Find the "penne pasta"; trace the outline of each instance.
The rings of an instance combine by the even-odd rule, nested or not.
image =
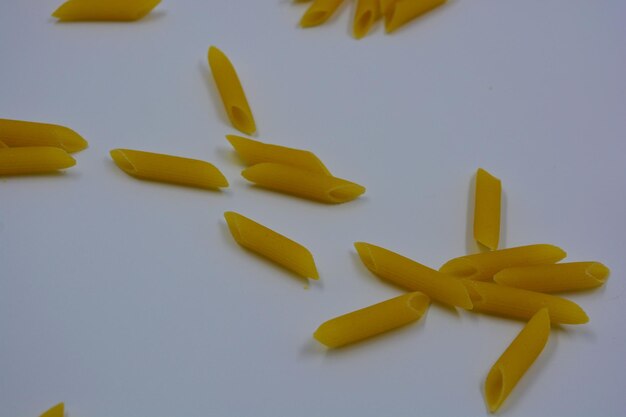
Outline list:
[[[287,165],[272,163],[261,163],[248,168],[242,171],[242,176],[248,180],[262,187],[273,190],[327,203],[344,203],[355,199],[365,192],[365,188],[355,183],[342,179],[305,170]]]
[[[523,246],[463,256],[450,260],[440,267],[439,272],[459,278],[465,278],[475,280],[491,280],[494,274],[503,269],[516,266],[524,266],[556,263],[566,257],[566,253],[560,248],[552,245],[544,244],[537,244],[533,245]]]
[[[380,17],[380,7],[379,0],[357,0],[353,26],[353,33],[355,38],[359,39],[365,36],[369,31],[373,25]]]
[[[225,135],[227,139],[244,162],[248,165],[253,165],[266,162],[288,165],[325,175],[331,175],[330,171],[327,169],[318,157],[309,151],[268,144],[239,136],[231,135]]]
[[[382,15],[385,16],[389,13],[395,4],[398,0],[380,0],[380,10]]]
[[[386,32],[389,33],[393,32],[402,26],[423,14],[441,5],[447,1],[445,0],[396,0],[396,1],[387,2],[392,4],[386,6],[387,11],[385,15],[385,22]]]
[[[388,250],[368,243],[356,242],[354,245],[362,261],[369,270],[379,277],[410,291],[418,291],[422,292],[434,300],[452,306],[456,306],[472,310],[472,303],[468,291],[459,280],[449,277],[410,259]]]
[[[159,4],[161,0],[68,0],[59,7],[52,15],[61,21],[134,21],[142,18],[151,12],[153,8]]]
[[[548,309],[553,323],[568,324],[583,324],[588,322],[589,318],[582,308],[572,301],[552,295],[514,288],[491,283],[464,279],[460,280],[467,288],[473,304],[473,311],[514,318],[527,320],[544,307]]]
[[[199,160],[168,155],[127,149],[115,149],[110,151],[111,156],[117,166],[129,175],[142,179],[201,188],[208,189],[214,189],[228,187],[228,182],[221,172],[213,165],[207,162]]]
[[[235,240],[239,245],[256,253],[303,277],[307,278],[318,279],[319,277],[312,255],[305,247],[290,239],[246,217],[234,212],[229,211],[224,214],[229,229]]]
[[[518,288],[547,293],[566,291],[572,291],[589,289],[599,287],[605,283],[610,272],[606,266],[598,262],[574,262],[559,264],[506,268],[494,275],[494,281],[499,284]]]
[[[429,305],[429,297],[419,292],[412,292],[332,319],[320,325],[314,334],[314,338],[329,348],[337,348],[369,338],[410,323],[420,319],[426,311]]]
[[[58,147],[70,153],[76,152],[87,148],[88,144],[81,136],[74,131],[66,127],[58,125],[25,121],[4,119],[0,119],[0,147],[30,147],[35,146]]]
[[[251,135],[256,132],[256,125],[244,91],[235,69],[228,57],[218,48],[211,46],[208,52],[208,61],[216,84],[227,114],[230,121],[235,128],[244,133]]]
[[[501,181],[482,169],[478,169],[476,176],[475,198],[474,225],[473,231],[475,240],[490,249],[494,250],[498,248],[500,232],[501,206]]]
[[[538,311],[528,322],[521,331],[495,363],[489,372],[485,382],[485,399],[490,412],[495,412],[499,408],[545,347],[550,333],[550,318],[548,310],[544,308]]]
[[[0,149],[0,176],[33,174],[48,173],[74,166],[76,162],[69,154],[62,149],[54,147],[25,147],[23,148],[4,148]]]
[[[54,406],[39,416],[42,417],[64,417],[65,414],[64,409],[64,403],[59,403]]]
[[[321,25],[328,20],[342,3],[344,0],[314,0],[313,2],[302,17],[300,21],[300,25],[305,28]]]

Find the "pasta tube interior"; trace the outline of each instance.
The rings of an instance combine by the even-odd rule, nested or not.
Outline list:
[[[53,12],[52,16],[62,21],[134,21],[142,18],[151,12],[153,8],[159,4],[161,0],[68,0]]]
[[[59,147],[69,153],[77,152],[88,147],[88,142],[77,133],[71,129],[63,126],[52,124],[6,119],[0,119],[0,147],[21,147],[40,146]]]
[[[57,404],[51,408],[39,416],[41,417],[64,417],[65,413],[64,408],[64,403],[60,402],[62,403]]]
[[[76,162],[70,155],[61,148],[51,147],[25,147],[21,148],[0,148],[0,175],[18,175],[48,173],[74,166]]]
[[[385,17],[385,22],[386,32],[389,33],[393,32],[407,23],[427,12],[445,3],[447,0],[395,0],[397,1],[392,1],[390,5],[385,5],[387,10]]]
[[[501,209],[501,181],[482,169],[478,169],[476,176],[475,199],[474,222],[474,239],[481,244],[493,250],[498,248],[500,233]]]
[[[300,24],[303,28],[312,27],[320,25],[327,21],[334,13],[341,4],[342,4],[343,0],[314,0],[301,19]]]
[[[359,39],[365,36],[369,31],[373,25],[380,17],[380,6],[378,0],[357,0],[353,26],[353,33],[355,38]]]
[[[598,287],[604,284],[608,278],[610,271],[606,266],[598,262],[574,262],[568,263],[506,268],[494,275],[494,280],[498,284],[540,292],[554,292],[584,290]]]

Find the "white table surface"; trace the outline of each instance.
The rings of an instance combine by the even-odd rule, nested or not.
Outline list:
[[[0,117],[56,123],[72,127],[91,143],[88,149],[76,155],[78,165],[62,175],[0,179],[0,417],[33,417],[57,402],[65,400],[69,417],[262,416],[487,416],[481,388],[489,368],[524,324],[520,322],[433,307],[419,324],[349,348],[328,352],[310,337],[318,325],[330,318],[402,293],[371,275],[357,258],[351,243],[362,240],[383,246],[436,268],[449,258],[476,251],[470,239],[472,176],[480,166],[502,179],[504,191],[503,247],[549,242],[567,249],[571,261],[598,260],[612,268],[612,275],[604,289],[570,296],[590,314],[589,325],[556,328],[544,352],[500,411],[505,416],[626,416],[626,284],[626,139],[626,3],[620,1],[550,0],[511,1],[456,0],[393,35],[384,35],[381,25],[360,42],[350,36],[352,7],[344,7],[326,26],[302,31],[296,24],[307,6],[286,1],[165,0],[145,20],[131,24],[86,23],[58,24],[50,16],[58,0],[3,0],[0,4]],[[357,201],[335,207],[255,189],[238,174],[243,168],[223,135],[237,133],[228,123],[206,63],[208,45],[220,46],[237,68],[255,116],[260,140],[313,150],[336,175],[365,185],[368,193]],[[115,167],[107,153],[117,146],[205,159],[219,166],[232,185],[224,192],[209,192],[134,180]],[[304,281],[240,249],[229,234],[222,216],[227,209],[240,212],[304,244],[313,252],[322,279],[304,290]]]

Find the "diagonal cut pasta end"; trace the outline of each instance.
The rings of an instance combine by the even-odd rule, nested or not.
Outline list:
[[[377,273],[377,266],[369,244],[364,242],[355,242],[354,246],[359,256],[363,263],[369,270],[375,274]]]
[[[328,190],[328,196],[331,201],[335,203],[344,203],[353,200],[357,198],[361,195],[365,193],[366,188],[362,186],[355,183],[349,183],[343,184]]]
[[[504,388],[505,380],[501,366],[496,365],[490,370],[485,383],[485,397],[489,411],[493,413],[498,410],[505,398],[504,394],[505,390]]]
[[[300,24],[303,28],[314,27],[322,24],[328,19],[329,15],[328,11],[322,10],[317,10],[313,11],[308,11],[303,15],[301,19]]]
[[[110,155],[113,160],[117,166],[125,172],[130,175],[134,175],[137,173],[137,169],[122,149],[114,149],[110,151]]]
[[[57,404],[39,416],[42,417],[64,417],[65,412],[64,409],[64,403],[62,402]]]
[[[245,242],[242,234],[239,227],[238,220],[239,215],[237,213],[230,211],[224,212],[224,217],[227,223],[229,229],[233,237],[237,243],[245,247]]]
[[[254,120],[251,115],[244,109],[238,106],[231,106],[228,113],[231,120],[235,128],[244,133],[249,135],[253,135],[256,131],[256,125]]]
[[[480,274],[478,269],[470,260],[460,257],[462,258],[456,258],[449,261],[444,264],[439,268],[439,272],[448,275],[455,277],[455,278],[472,279],[476,278]]]
[[[608,267],[603,264],[599,262],[592,262],[586,270],[586,275],[597,282],[599,286],[600,285],[604,284],[608,278],[610,271]]]

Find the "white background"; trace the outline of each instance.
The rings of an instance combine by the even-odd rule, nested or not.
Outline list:
[[[503,246],[553,242],[568,251],[570,261],[598,260],[613,269],[607,285],[595,292],[571,295],[591,316],[589,325],[555,327],[547,348],[501,409],[505,416],[626,416],[626,302],[624,276],[626,269],[626,76],[626,3],[620,1],[556,0],[456,0],[388,37],[380,25],[360,42],[350,37],[352,6],[345,6],[325,26],[302,31],[296,24],[307,6],[286,1],[163,1],[148,18],[133,24],[88,23],[59,24],[49,17],[58,0],[3,0],[0,4],[0,117],[56,123],[72,127],[89,141],[91,147],[75,155],[78,165],[61,175],[0,179],[0,416],[31,417],[64,400],[70,417],[163,416],[486,416],[482,387],[487,371],[524,323],[433,307],[420,323],[344,350],[327,351],[310,337],[318,325],[330,318],[402,293],[371,275],[357,258],[351,243],[362,240],[383,246],[436,268],[449,258],[477,250],[468,238],[473,174],[481,166],[502,179],[504,192]],[[232,132],[205,61],[208,45],[220,46],[236,66],[255,116],[261,140],[314,151],[336,175],[365,185],[369,191],[357,201],[335,207],[256,189],[238,174],[244,168],[223,136]],[[209,192],[134,180],[115,167],[107,153],[117,146],[205,159],[220,167],[232,185],[223,192]],[[222,220],[225,210],[236,210],[304,244],[313,252],[322,279],[305,290],[303,280],[238,248]]]

